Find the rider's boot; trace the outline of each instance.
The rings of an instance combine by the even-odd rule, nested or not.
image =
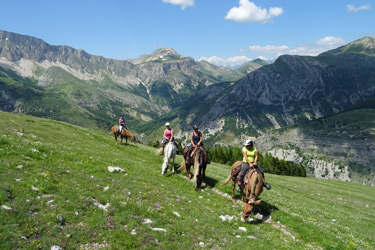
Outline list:
[[[241,183],[242,182],[238,181],[238,186],[237,193],[242,193]]]
[[[269,189],[270,191],[271,187],[269,183],[265,183],[264,185],[268,191]]]

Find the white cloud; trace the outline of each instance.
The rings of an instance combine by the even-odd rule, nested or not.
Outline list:
[[[258,52],[274,54],[282,54],[288,51],[289,49],[289,47],[285,45],[279,46],[270,45],[262,46],[257,45],[255,46],[249,46],[248,49],[253,52]]]
[[[200,61],[206,61],[212,64],[219,66],[224,66],[228,67],[233,68],[237,67],[249,61],[251,61],[251,59],[245,56],[239,56],[226,58],[222,58],[215,56],[211,56],[213,57],[202,57],[197,60]]]
[[[240,6],[238,7],[234,7],[230,9],[225,18],[226,19],[232,20],[238,22],[247,22],[264,23],[271,22],[271,18],[276,17],[280,15],[284,12],[282,8],[276,7],[271,7],[267,12],[267,9],[261,9],[263,8],[257,6],[252,2],[248,0],[240,0]]]
[[[340,37],[326,36],[328,37],[325,37],[316,41],[316,44],[328,47],[337,47],[342,45],[346,43],[344,39]]]
[[[258,52],[272,55],[272,56],[276,57],[287,54],[290,55],[304,55],[315,56],[327,50],[327,48],[310,47],[306,46],[301,46],[294,48],[289,48],[289,47],[285,45],[281,46],[267,45],[265,46],[250,46],[248,47],[249,51],[254,52]]]
[[[353,6],[355,5],[349,4],[347,6],[347,11],[351,13],[353,13],[364,10],[370,10],[371,8],[371,4],[364,5],[357,7]]]
[[[168,3],[175,5],[181,5],[181,9],[183,10],[188,7],[194,6],[194,0],[162,0],[163,2]]]

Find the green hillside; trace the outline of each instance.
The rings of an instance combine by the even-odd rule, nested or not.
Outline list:
[[[272,189],[261,194],[263,201],[257,208],[258,218],[248,223],[240,222],[241,203],[232,201],[228,196],[231,192],[231,185],[223,186],[219,184],[230,173],[230,167],[218,164],[209,164],[207,171],[209,187],[195,193],[193,184],[185,179],[182,174],[160,176],[162,159],[155,154],[155,149],[139,144],[116,146],[112,135],[60,122],[4,112],[0,113],[0,249],[50,249],[53,244],[66,249],[144,249],[252,249],[257,248],[274,249],[371,249],[375,244],[374,224],[375,192],[373,187],[344,182],[281,176],[266,174],[268,182],[272,185]],[[109,173],[108,166],[123,168],[127,173]],[[232,221],[223,221],[219,216],[234,216]],[[60,223],[57,217],[59,213],[64,219],[64,223]],[[96,205],[107,206],[107,212]],[[182,159],[177,157],[176,163]]]

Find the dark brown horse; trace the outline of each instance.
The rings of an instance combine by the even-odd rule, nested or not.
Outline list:
[[[188,151],[188,147],[185,147],[183,151],[184,157],[184,159],[179,170],[183,169],[187,174],[186,178],[191,179],[191,174],[190,169],[192,165],[194,166],[193,173],[193,180],[195,183],[195,190],[198,191],[201,186],[205,186],[206,185],[205,178],[205,172],[207,165],[207,157],[206,153],[202,147],[198,147],[196,148],[192,151],[192,155],[189,163],[186,163],[186,159]]]
[[[130,140],[134,143],[136,142],[136,138],[135,137],[128,129],[124,128],[123,127],[122,132],[120,135],[119,129],[118,126],[113,126],[111,129],[111,133],[113,133],[115,138],[116,144],[117,146],[117,138],[119,135],[121,136],[121,140],[120,145],[122,144],[122,141],[125,136],[126,142],[127,145],[127,139],[130,138],[132,139]]]

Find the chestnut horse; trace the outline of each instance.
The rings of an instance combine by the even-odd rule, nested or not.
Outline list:
[[[242,194],[243,204],[243,209],[241,219],[242,222],[245,222],[247,217],[249,217],[255,205],[257,205],[263,200],[256,200],[263,190],[263,178],[259,171],[255,169],[250,169],[245,175],[244,179],[245,185],[244,187],[245,193]],[[232,166],[231,173],[225,181],[220,185],[226,185],[232,178],[232,199],[234,199],[234,192],[236,184],[238,180],[238,176],[240,168],[237,167],[242,165],[242,161],[236,161]]]
[[[247,185],[245,187],[245,199],[243,203],[243,209],[241,219],[242,222],[246,222],[246,219],[250,216],[252,211],[253,211],[255,205],[258,205],[263,200],[257,200],[258,196],[262,193],[263,189],[263,181],[262,176],[259,172],[258,170],[250,170],[250,172]]]
[[[126,142],[127,145],[127,140],[129,136],[134,144],[136,142],[136,138],[135,137],[130,131],[125,128],[122,129],[122,133],[120,134],[119,129],[118,126],[113,126],[111,129],[111,133],[113,133],[115,138],[116,144],[117,146],[117,138],[119,135],[121,136],[121,141],[120,146],[122,143],[122,141],[125,136]]]
[[[191,166],[191,162],[194,162],[193,177],[193,182],[195,182],[195,191],[198,191],[201,186],[205,186],[206,185],[205,178],[205,172],[207,165],[207,157],[206,153],[203,148],[199,146],[192,151],[192,156],[191,156],[189,164],[186,163],[186,160],[188,148],[186,145],[183,151],[184,155],[184,159],[179,170],[182,169],[186,171],[187,172],[187,176],[185,176],[189,179],[191,178],[191,174],[190,170]]]

